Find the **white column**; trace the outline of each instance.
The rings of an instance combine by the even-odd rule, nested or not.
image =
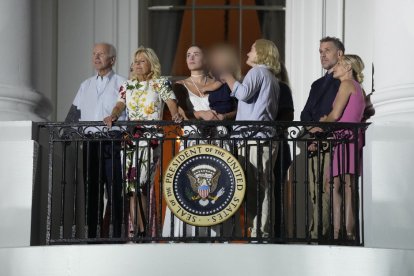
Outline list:
[[[359,20],[363,26],[369,21],[371,32],[366,35],[371,38],[371,43],[365,43],[362,39],[359,44],[365,44],[368,50],[372,50],[372,61],[375,67],[373,78],[375,91],[371,96],[376,112],[366,134],[366,146],[364,152],[364,208],[365,230],[365,245],[369,247],[401,248],[414,249],[414,223],[413,218],[414,203],[412,196],[414,173],[412,166],[414,158],[414,67],[412,63],[414,56],[412,49],[414,42],[414,18],[412,14],[414,4],[412,0],[379,1],[365,0],[371,2],[370,7],[366,6],[366,13],[350,15],[350,20]],[[354,0],[355,9],[361,9],[360,1]],[[359,32],[356,27],[353,32]]]
[[[1,61],[0,74],[0,121],[28,120],[37,121],[43,121],[51,111],[51,105],[43,96],[35,91],[32,87],[32,76],[31,72],[32,68],[32,44],[31,42],[33,34],[31,31],[31,0],[2,0],[0,3],[0,36],[3,40],[0,44]]]
[[[401,0],[391,1],[379,0],[371,8],[375,11],[374,25],[374,64],[375,68],[374,75],[374,83],[375,91],[372,98],[376,111],[375,121],[407,121],[412,122],[414,118],[414,67],[412,63],[414,60],[414,52],[412,46],[414,43],[414,19],[412,12],[414,9],[414,2],[411,0]]]
[[[42,34],[33,32],[32,9],[32,0],[0,0],[0,35],[1,39],[0,48],[0,122],[0,185],[0,191],[4,191],[0,196],[0,232],[4,234],[0,241],[0,247],[26,246],[30,245],[33,189],[37,167],[38,143],[32,140],[33,130],[32,121],[44,121],[51,111],[51,105],[45,97],[34,90],[33,85],[33,67],[32,60],[35,54],[32,38]]]

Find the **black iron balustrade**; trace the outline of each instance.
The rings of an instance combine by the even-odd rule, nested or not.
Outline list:
[[[152,242],[246,242],[269,243],[307,243],[363,245],[362,175],[362,157],[361,142],[368,124],[362,123],[333,123],[271,122],[189,121],[178,124],[167,121],[143,121],[138,122],[118,122],[110,129],[100,122],[82,122],[73,124],[59,123],[39,123],[39,133],[48,139],[42,143],[41,151],[48,156],[47,181],[42,182],[44,203],[38,211],[46,214],[46,222],[33,221],[35,227],[42,228],[46,232],[45,244]],[[210,144],[221,147],[241,160],[241,165],[247,174],[248,158],[240,159],[240,149],[244,147],[247,152],[256,146],[258,168],[257,175],[252,176],[256,181],[247,181],[247,190],[240,209],[225,222],[215,226],[203,227],[193,227],[181,222],[171,213],[166,211],[167,207],[162,190],[166,167],[170,159],[188,146]],[[353,163],[355,169],[353,206],[355,223],[353,238],[346,234],[345,203],[341,204],[341,228],[338,237],[334,237],[334,227],[332,157],[326,170],[320,167],[326,152],[331,156],[338,154],[337,162]],[[135,184],[133,198],[126,187],[127,177],[127,151],[136,153],[133,158],[140,165],[143,149],[147,150],[147,168],[155,164],[155,178],[147,177],[143,186]],[[262,153],[277,146],[280,157],[290,150],[293,157],[285,180],[282,176],[289,160],[279,159],[275,168],[271,170],[275,178],[269,174],[260,178],[264,165],[261,160]],[[310,173],[312,169],[316,172],[318,216],[316,237],[312,237],[309,231],[313,213],[309,193]],[[329,229],[323,233],[322,210],[322,199],[324,176],[329,180]],[[270,198],[266,203],[270,213],[268,235],[261,232],[264,189],[269,191]],[[252,204],[257,215],[257,235],[251,233],[251,222]],[[121,171],[121,187],[115,187],[116,169]],[[131,213],[129,205],[132,198],[136,201],[137,208]],[[133,172],[135,179],[140,179],[141,168]],[[309,159],[311,154],[317,161],[310,168]],[[91,196],[97,196],[92,207],[88,202]],[[113,170],[109,177],[104,177],[104,170]],[[92,164],[97,164],[97,171],[89,171]],[[98,157],[89,154],[94,146]],[[313,153],[307,150],[311,145],[317,149]],[[155,148],[159,158],[154,162]],[[346,156],[354,156],[352,161]],[[344,178],[339,177],[343,185]],[[341,189],[343,199],[345,191]],[[248,200],[255,200],[254,205]],[[95,191],[91,193],[93,184]]]

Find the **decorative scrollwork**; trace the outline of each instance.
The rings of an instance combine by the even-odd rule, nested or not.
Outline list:
[[[315,123],[291,122],[223,121],[185,121],[180,124],[177,124],[170,121],[130,121],[126,122],[118,122],[111,128],[109,128],[101,122],[82,122],[69,124],[65,123],[39,123],[41,127],[48,127],[51,139],[57,141],[110,140],[115,140],[124,139],[135,140],[139,139],[146,140],[154,140],[171,139],[186,140],[202,139],[203,141],[216,140],[230,140],[234,141],[241,140],[271,140],[280,141],[284,139],[293,140],[311,140],[316,141],[331,140],[350,140],[365,132],[369,124],[365,123]]]

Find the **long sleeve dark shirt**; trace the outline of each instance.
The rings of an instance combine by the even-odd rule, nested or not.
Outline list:
[[[318,122],[323,115],[327,115],[331,112],[333,103],[340,86],[340,82],[338,79],[334,79],[332,73],[328,74],[322,77],[317,80],[312,84],[308,99],[304,108],[301,114],[301,121],[308,122]]]

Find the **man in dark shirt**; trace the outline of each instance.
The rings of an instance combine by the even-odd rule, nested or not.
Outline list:
[[[301,113],[301,121],[308,122],[319,122],[319,119],[325,115],[329,114],[332,109],[333,102],[336,96],[340,83],[338,79],[333,79],[333,73],[327,71],[325,75],[317,80],[313,82],[306,105]]]
[[[320,46],[319,50],[321,63],[322,67],[326,70],[326,74],[317,80],[312,84],[308,99],[304,108],[301,114],[301,121],[308,122],[319,122],[320,118],[330,113],[332,109],[332,106],[340,85],[340,81],[333,78],[332,70],[339,58],[345,51],[343,43],[337,38],[333,37],[325,37],[320,40]],[[322,236],[327,235],[329,228],[329,198],[324,190],[326,187],[325,169],[328,168],[330,161],[329,150],[325,149],[322,153],[317,153],[317,149],[315,144],[310,144],[308,148],[309,154],[309,164],[308,168],[309,172],[309,189],[310,197],[313,209],[312,217],[309,231],[312,239],[318,238],[318,227],[319,221],[318,200],[319,183],[323,183],[322,190]],[[311,128],[309,132],[319,132],[320,128]],[[319,181],[318,176],[324,178]]]

